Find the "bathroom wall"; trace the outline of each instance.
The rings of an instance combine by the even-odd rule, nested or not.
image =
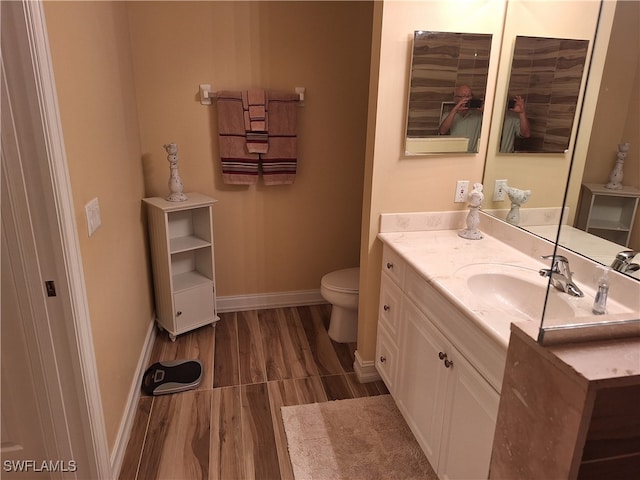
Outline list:
[[[369,128],[367,140],[367,161],[361,255],[361,289],[370,293],[360,298],[358,352],[363,361],[374,361],[381,260],[381,243],[376,240],[381,213],[462,210],[468,208],[466,203],[453,203],[456,180],[482,181],[483,170],[488,138],[488,122],[491,117],[501,31],[506,2],[502,0],[485,0],[463,1],[442,0],[425,2],[396,1],[376,2],[375,32],[380,38],[374,38],[369,110]],[[424,30],[481,33],[490,33],[494,35],[491,54],[483,131],[478,154],[433,155],[413,157],[404,157],[404,134],[412,41],[414,30]]]
[[[140,166],[140,151],[126,4],[121,2],[45,2],[45,12],[73,198],[87,294],[108,444],[113,448],[120,426],[129,392],[153,314],[151,284],[141,203],[144,192],[143,172]],[[96,196],[99,200],[102,225],[92,236],[88,236],[84,205]]]
[[[214,209],[216,268],[219,297],[319,289],[321,276],[334,269],[357,266],[359,253],[372,16],[372,3],[368,2],[132,2],[128,4],[137,103],[140,119],[140,137],[146,196],[166,196],[169,170],[162,144],[174,140],[179,146],[180,172],[186,191],[199,191],[219,199]],[[289,186],[233,186],[222,184],[219,161],[216,106],[202,106],[197,98],[198,84],[209,83],[214,90],[260,88],[293,91],[296,86],[306,87],[305,105],[298,108],[298,171],[295,183]]]
[[[320,277],[329,270],[357,265],[359,253],[372,18],[372,2],[55,2],[44,2],[84,270],[108,442],[113,450],[127,407],[127,399],[154,312],[142,197],[167,194],[169,170],[162,144],[174,140],[179,146],[180,172],[187,191],[199,191],[219,199],[214,209],[218,296],[232,296],[319,289]],[[305,105],[299,108],[299,167],[296,182],[292,186],[246,187],[222,185],[218,158],[216,106],[201,106],[197,97],[199,83],[211,83],[215,90],[256,87],[289,90],[302,85],[308,90]],[[87,235],[84,205],[96,196],[100,202],[102,225],[91,238]]]
[[[609,45],[604,66],[604,73],[600,86],[594,122],[591,131],[584,168],[583,183],[606,183],[615,163],[618,143],[627,142],[631,144],[624,166],[623,184],[640,188],[640,102],[640,31],[638,27],[640,16],[640,2],[632,1],[621,1],[616,5]],[[640,209],[638,209],[630,244],[636,250],[640,248]]]

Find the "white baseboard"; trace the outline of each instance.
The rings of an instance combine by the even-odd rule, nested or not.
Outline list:
[[[220,313],[283,307],[294,306],[314,305],[318,304],[327,303],[320,294],[320,289],[316,290],[294,291],[263,294],[228,296],[217,297],[216,301],[217,311]]]
[[[354,371],[360,383],[367,383],[377,381],[381,379],[381,378],[375,366],[375,361],[363,361],[356,349],[355,356],[354,367]]]
[[[121,470],[124,457],[133,426],[133,424],[137,410],[142,379],[151,355],[154,342],[157,333],[155,317],[150,323],[148,330],[136,370],[137,374],[134,378],[130,389],[125,411],[111,455],[110,461],[111,465],[112,478],[118,478]]]

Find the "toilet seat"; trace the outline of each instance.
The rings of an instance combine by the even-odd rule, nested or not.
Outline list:
[[[341,293],[354,294],[358,294],[359,290],[359,268],[355,267],[336,271],[329,273],[322,277],[321,284],[322,287],[329,290]]]

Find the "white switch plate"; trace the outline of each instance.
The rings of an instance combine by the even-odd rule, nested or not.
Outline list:
[[[87,220],[88,232],[90,237],[101,225],[101,219],[98,198],[94,198],[89,202],[85,206],[85,211]]]
[[[505,200],[506,196],[506,189],[508,180],[504,179],[495,180],[495,184],[493,196],[493,201],[501,201]]]
[[[469,181],[465,180],[459,180],[456,184],[456,188],[454,200],[454,203],[459,203],[466,202],[468,198]]]

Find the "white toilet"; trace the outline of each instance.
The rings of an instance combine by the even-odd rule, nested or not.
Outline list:
[[[328,302],[332,304],[330,323],[328,333],[331,339],[340,343],[347,343],[356,342],[357,338],[357,325],[358,309],[359,287],[359,267],[335,271],[327,274],[322,277],[321,284],[321,295]]]

